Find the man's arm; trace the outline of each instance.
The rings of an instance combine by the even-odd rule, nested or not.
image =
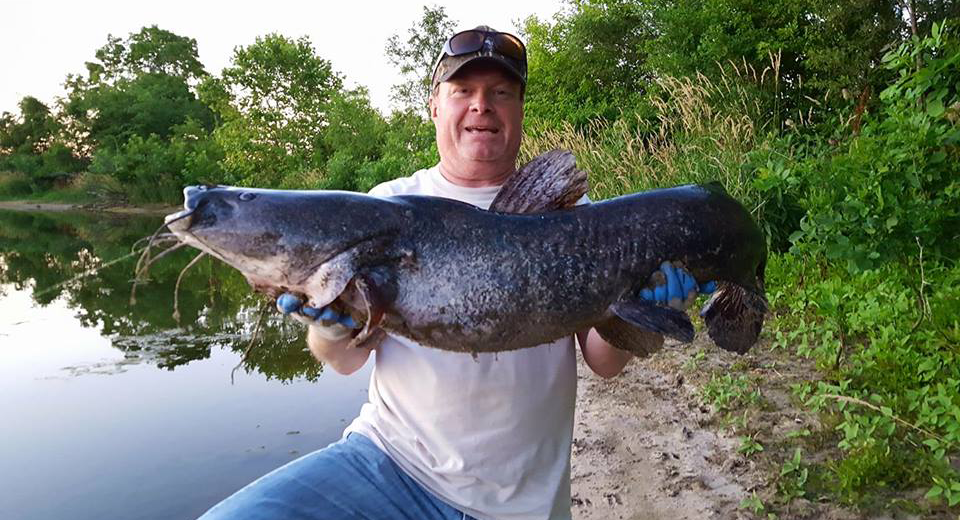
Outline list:
[[[659,270],[651,276],[651,288],[644,289],[639,293],[642,298],[684,311],[694,302],[699,293],[711,293],[717,288],[715,282],[698,283],[688,271],[669,262],[663,262]],[[618,375],[633,356],[631,353],[614,347],[603,339],[596,330],[592,329],[576,333],[586,364],[599,376],[609,378]]]
[[[284,293],[277,298],[276,305],[282,313],[308,326],[307,342],[309,350],[317,360],[332,367],[337,373],[345,375],[351,374],[363,366],[369,357],[371,348],[351,348],[349,345],[358,326],[348,314],[340,314],[328,307],[318,309],[307,306],[299,297],[291,293]]]
[[[576,333],[585,362],[594,373],[604,378],[611,378],[619,374],[634,355],[630,352],[614,347],[602,338],[594,328]]]
[[[348,375],[357,371],[365,364],[370,355],[372,348],[349,348],[348,346],[352,338],[349,332],[339,338],[330,336],[325,329],[332,328],[318,325],[312,325],[308,327],[307,342],[310,351],[317,360],[331,367],[339,374]]]

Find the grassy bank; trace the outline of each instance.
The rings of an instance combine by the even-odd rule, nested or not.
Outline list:
[[[40,181],[20,172],[0,172],[0,200],[18,200],[35,202],[86,205],[104,205],[111,206],[128,204],[129,197],[122,185],[112,177],[85,172],[60,178],[51,182]]]

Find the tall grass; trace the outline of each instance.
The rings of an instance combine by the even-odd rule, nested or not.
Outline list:
[[[579,166],[590,174],[592,198],[599,199],[659,187],[688,183],[720,182],[735,197],[754,208],[762,205],[762,198],[753,185],[753,173],[743,166],[746,153],[768,145],[780,123],[776,99],[779,86],[779,57],[771,54],[771,65],[759,72],[745,64],[730,63],[723,67],[719,79],[712,80],[702,75],[690,78],[667,77],[657,80],[654,88],[658,93],[648,98],[653,117],[622,118],[613,122],[598,121],[580,129],[568,124],[555,128],[535,128],[529,131],[521,149],[521,163],[547,150],[559,148],[573,151]]]
[[[29,178],[26,174],[15,172],[0,172],[0,198],[19,198],[28,196],[33,192]]]

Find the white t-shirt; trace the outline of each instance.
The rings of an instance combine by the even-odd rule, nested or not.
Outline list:
[[[572,336],[547,345],[506,352],[471,355],[425,347],[401,337],[389,335],[375,352],[375,365],[370,381],[369,400],[343,434],[358,433],[371,439],[416,481],[445,502],[480,520],[570,519],[570,460],[576,387],[576,358]],[[469,188],[456,185],[443,178],[437,166],[376,186],[369,194],[380,196],[416,194],[444,197],[488,208],[500,188],[496,187]]]

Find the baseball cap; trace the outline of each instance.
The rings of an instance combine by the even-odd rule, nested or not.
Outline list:
[[[525,85],[527,74],[527,66],[525,46],[519,38],[509,33],[499,32],[486,25],[480,25],[473,29],[456,33],[446,41],[436,63],[432,79],[432,89],[441,83],[448,80],[469,63],[479,60],[489,61],[499,65]]]

